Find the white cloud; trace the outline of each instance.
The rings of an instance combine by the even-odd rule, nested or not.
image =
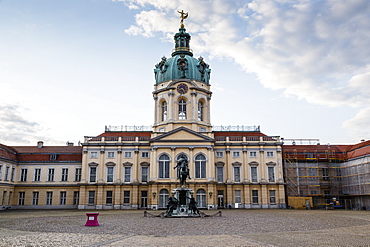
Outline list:
[[[36,145],[36,142],[40,140],[48,141],[52,141],[52,139],[41,135],[44,131],[40,125],[36,122],[31,121],[23,117],[25,111],[27,110],[17,105],[11,105],[0,105],[0,143],[3,143],[7,145],[17,145],[27,143]]]
[[[370,105],[368,84],[370,71],[369,57],[370,53],[368,46],[370,42],[370,0],[356,0],[352,1],[342,0],[311,1],[303,0],[253,0],[246,3],[242,1],[221,0],[213,1],[180,0],[170,1],[132,0],[121,0],[141,7],[142,11],[136,15],[136,26],[143,36],[151,36],[160,31],[169,37],[168,33],[174,31],[173,23],[178,25],[179,17],[175,11],[183,9],[189,13],[189,17],[185,22],[185,26],[192,35],[192,49],[202,53],[209,53],[210,56],[231,58],[247,72],[255,73],[265,88],[282,89],[287,96],[293,96],[313,103],[333,107],[348,106],[364,108],[359,113],[367,112]],[[349,123],[356,121],[352,119]]]
[[[347,120],[343,123],[343,127],[351,131],[351,135],[354,137],[354,141],[358,141],[362,139],[370,139],[370,127],[369,129],[370,123],[370,117],[369,119],[370,113],[370,107],[369,107],[362,109],[352,118],[348,120]]]

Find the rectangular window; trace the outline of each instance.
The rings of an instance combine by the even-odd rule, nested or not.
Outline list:
[[[76,182],[80,182],[81,180],[82,168],[75,168],[75,180]]]
[[[57,154],[51,154],[50,156],[50,160],[52,160],[52,161],[57,159]]]
[[[236,190],[235,189],[234,194],[235,203],[241,203],[241,190]]]
[[[60,194],[60,205],[65,205],[66,203],[66,191],[61,191]]]
[[[19,196],[18,205],[24,205],[25,193],[26,192],[19,192]]]
[[[270,198],[270,204],[276,204],[276,191],[274,190],[269,190]]]
[[[124,155],[125,158],[131,158],[132,156],[131,152],[125,152]]]
[[[223,152],[218,151],[217,153],[216,151],[216,158],[223,158]]]
[[[90,167],[90,172],[89,179],[90,177],[89,181],[93,183],[96,182],[97,170],[97,168],[95,167]]]
[[[257,157],[257,152],[255,151],[251,151],[250,153],[249,151],[249,156],[255,158]]]
[[[98,158],[98,152],[90,152],[90,158],[94,159]]]
[[[106,191],[106,205],[112,205],[113,199],[113,191]]]
[[[239,158],[240,156],[240,152],[238,151],[234,151],[233,154],[234,159],[235,158]]]
[[[107,167],[107,182],[113,182],[114,178],[114,167],[110,166],[111,167]]]
[[[49,168],[48,171],[48,182],[53,182],[54,181],[55,169],[53,168]]]
[[[240,182],[240,168],[239,166],[235,166],[234,169],[234,182]]]
[[[125,204],[129,204],[130,202],[130,191],[124,191],[124,198],[123,203]]]
[[[142,167],[141,168],[141,172],[142,182],[148,182],[148,175],[149,167],[144,166]]]
[[[12,167],[11,176],[11,182],[15,181],[14,180],[15,171],[15,167]]]
[[[78,205],[79,203],[79,191],[74,191],[73,204],[74,205]]]
[[[4,180],[7,181],[9,180],[9,173],[10,167],[8,166],[6,166],[5,172],[5,176]]]
[[[94,205],[95,203],[95,191],[89,191],[88,201],[88,205]]]
[[[2,179],[2,167],[4,166],[0,165],[0,182]]]
[[[257,167],[253,166],[251,168],[251,182],[258,182],[258,174]]]
[[[20,179],[21,182],[26,182],[27,180],[27,175],[28,169],[26,168],[21,168]]]
[[[62,168],[61,181],[64,182],[68,181],[68,168]]]
[[[41,179],[41,168],[35,168],[34,171],[34,180],[35,182],[39,182]]]
[[[33,192],[32,203],[32,205],[38,205],[39,196],[39,192]]]
[[[108,153],[107,151],[107,158],[115,158],[115,152],[113,152],[109,151]]]
[[[142,152],[141,155],[142,158],[149,158],[149,152]]]
[[[129,183],[131,180],[131,167],[124,167],[124,182]]]
[[[223,167],[216,167],[217,182],[222,183],[224,180],[223,171]]]
[[[259,202],[258,194],[258,190],[252,190],[252,203],[254,204],[258,204]]]
[[[53,192],[47,192],[46,195],[46,205],[52,205],[52,200]]]
[[[266,151],[267,157],[274,157],[274,152],[270,151],[268,151],[267,153]]]
[[[269,182],[275,182],[275,168],[273,167],[268,167],[268,178]]]
[[[327,168],[322,168],[322,178],[324,181],[328,181],[329,179],[329,169]]]

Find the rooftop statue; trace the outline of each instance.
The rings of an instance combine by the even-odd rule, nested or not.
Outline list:
[[[188,13],[186,13],[182,10],[181,12],[179,11],[176,12],[180,13],[181,17],[180,15],[181,20],[180,23],[181,23],[180,27],[183,28],[184,28],[183,20],[187,18],[188,17]]]

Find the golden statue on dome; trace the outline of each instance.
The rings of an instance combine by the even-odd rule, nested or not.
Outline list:
[[[181,15],[180,17],[181,19],[180,24],[181,22],[180,28],[184,28],[183,20],[187,18],[188,17],[188,13],[185,13],[182,9],[181,13],[180,11],[176,11]]]

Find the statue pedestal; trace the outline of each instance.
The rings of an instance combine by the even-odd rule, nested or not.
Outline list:
[[[193,193],[192,189],[184,187],[180,187],[172,190],[172,196],[176,199],[178,203],[176,207],[175,205],[172,210],[167,210],[166,218],[167,217],[200,217],[200,214],[191,210],[191,198]]]

